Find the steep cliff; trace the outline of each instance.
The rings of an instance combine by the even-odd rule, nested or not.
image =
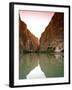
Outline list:
[[[27,29],[27,25],[22,21],[21,20],[19,17],[19,47],[21,52],[22,50],[25,51],[36,51],[37,50],[39,46],[39,42],[38,38],[37,38]]]
[[[52,48],[56,51],[54,52],[60,52],[64,50],[64,13],[55,13],[51,20],[49,24],[45,29],[45,30],[42,34],[40,40],[40,51],[45,51],[49,49],[50,48]]]

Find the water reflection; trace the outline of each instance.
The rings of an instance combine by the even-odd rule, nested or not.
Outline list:
[[[35,53],[29,53],[27,54],[22,54],[24,55],[20,56],[19,67],[19,79],[24,79],[28,78],[26,79],[37,78],[43,78],[58,77],[63,77],[64,75],[64,59],[63,54],[48,54],[44,53],[46,54],[42,53],[37,53],[39,54]]]
[[[46,77],[44,73],[41,69],[40,64],[38,64],[34,69],[30,71],[30,72],[27,76],[26,78],[28,79],[39,78],[46,78]]]

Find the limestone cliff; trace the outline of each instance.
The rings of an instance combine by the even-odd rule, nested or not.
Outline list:
[[[25,51],[36,51],[38,49],[39,45],[39,43],[38,38],[37,38],[27,29],[27,25],[19,18],[19,47],[21,52],[22,50]]]
[[[57,52],[60,52],[64,50],[64,13],[55,13],[51,20],[49,24],[45,29],[45,30],[42,34],[40,40],[40,51],[45,51],[49,48],[55,48],[53,49]]]

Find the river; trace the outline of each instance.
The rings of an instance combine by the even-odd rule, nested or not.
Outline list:
[[[19,79],[29,79],[44,78],[49,78],[60,77],[64,77],[64,55],[61,53],[48,54],[46,53],[26,53],[22,54],[19,58],[20,58],[19,61]]]

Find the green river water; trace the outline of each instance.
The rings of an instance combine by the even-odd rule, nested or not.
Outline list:
[[[19,59],[20,57],[19,64],[19,79],[31,79],[35,78],[33,79],[40,78],[51,78],[60,77],[64,77],[64,57],[62,53],[57,53],[59,54],[55,53],[53,54],[41,53],[25,53],[21,55],[20,55]]]

